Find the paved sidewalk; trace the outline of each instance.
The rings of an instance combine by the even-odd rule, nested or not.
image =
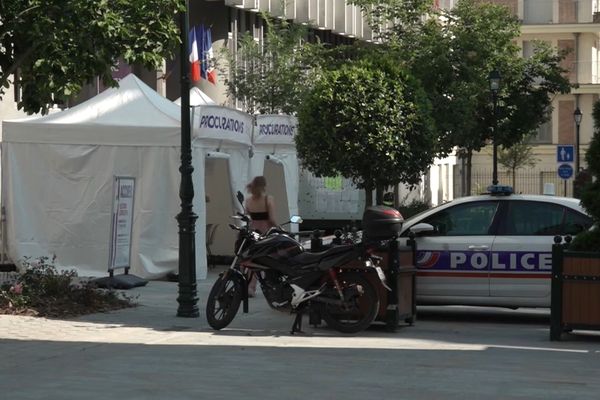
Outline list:
[[[456,307],[420,307],[416,326],[399,328],[395,334],[376,326],[355,336],[343,335],[326,328],[313,329],[305,322],[305,335],[289,335],[293,316],[271,310],[260,296],[251,300],[249,314],[239,314],[228,329],[216,333],[208,327],[204,314],[205,299],[216,276],[214,272],[198,286],[200,318],[176,318],[177,283],[155,281],[127,293],[139,297],[140,307],[67,320],[6,316],[0,316],[0,391],[2,399],[85,399],[233,399],[241,396],[245,399],[374,399],[388,397],[401,399],[599,399],[600,392],[600,333],[569,336],[562,342],[549,342],[548,310],[512,310]]]

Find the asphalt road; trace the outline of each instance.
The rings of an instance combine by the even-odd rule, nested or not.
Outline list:
[[[198,283],[200,318],[176,318],[177,284],[157,281],[128,292],[138,297],[140,307],[68,320],[54,320],[26,317],[0,316],[0,398],[9,400],[34,399],[80,400],[135,399],[348,399],[595,399],[600,397],[600,332],[582,332],[565,336],[562,342],[549,342],[549,310],[517,310],[458,307],[419,307],[416,325],[399,328],[394,334],[379,325],[357,335],[343,335],[326,328],[313,329],[305,323],[306,332],[301,335],[289,335],[293,317],[270,309],[260,295],[250,303],[250,314],[239,314],[229,328],[217,333],[209,328],[204,317],[204,302],[216,273],[211,273],[208,280]]]

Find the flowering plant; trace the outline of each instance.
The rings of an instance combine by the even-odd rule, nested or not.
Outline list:
[[[131,307],[135,305],[132,299],[119,292],[112,290],[99,289],[92,281],[78,278],[76,271],[72,270],[58,270],[55,264],[56,256],[42,257],[35,259],[25,258],[21,263],[25,269],[23,273],[0,284],[0,314],[22,314],[48,316],[65,316],[78,315],[95,312],[100,312],[127,307]]]

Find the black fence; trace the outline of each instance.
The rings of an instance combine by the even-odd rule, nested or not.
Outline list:
[[[559,196],[573,197],[573,178],[565,180],[559,177],[556,170],[545,170],[524,169],[517,170],[513,181],[512,173],[502,170],[498,170],[498,179],[500,184],[513,186],[514,192],[524,194],[552,194]],[[492,183],[492,170],[484,169],[472,169],[471,176],[471,192],[467,194],[465,179],[462,178],[460,166],[455,168],[454,181],[454,197],[460,197],[471,195],[479,194],[486,191],[486,188]]]

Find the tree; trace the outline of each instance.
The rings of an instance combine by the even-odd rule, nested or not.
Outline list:
[[[516,170],[528,167],[534,167],[539,160],[533,155],[533,148],[529,141],[529,137],[507,148],[502,147],[498,153],[498,162],[510,171],[512,180],[512,187],[516,192]]]
[[[22,89],[22,99],[17,106],[31,113],[47,111],[48,105],[64,101],[81,90],[83,85],[98,76],[106,86],[115,86],[116,82],[111,75],[111,69],[116,66],[118,59],[122,58],[128,63],[141,65],[151,69],[159,66],[165,57],[170,57],[179,42],[179,31],[174,17],[182,8],[182,0],[118,0],[112,1],[66,0],[1,0],[0,8],[0,98],[9,86],[11,77],[16,73],[16,81]]]
[[[224,48],[224,54],[227,64],[219,68],[229,77],[225,81],[228,95],[242,103],[246,111],[251,114],[280,113],[295,114],[305,92],[310,88],[309,69],[314,58],[310,56],[316,49],[305,40],[307,30],[304,26],[277,19],[262,13],[266,26],[264,39],[258,41],[249,33],[244,34],[237,44],[236,52]]]
[[[386,38],[395,42],[389,45],[396,47],[401,60],[422,83],[431,102],[439,137],[440,155],[448,154],[455,146],[461,149],[460,154],[467,158],[467,180],[470,184],[471,155],[490,143],[494,137],[498,144],[508,148],[534,132],[540,124],[548,120],[553,94],[566,93],[570,90],[568,79],[563,76],[564,70],[559,66],[564,54],[557,54],[548,46],[540,43],[531,59],[522,58],[520,48],[514,43],[520,32],[520,23],[505,7],[474,0],[460,0],[451,11],[430,12],[432,18],[412,24],[417,33],[409,35],[410,41],[402,38],[402,34],[408,30],[406,21],[397,22],[393,19],[380,19],[376,31],[390,31]],[[494,133],[492,129],[495,117],[489,89],[488,73],[496,68],[502,75],[502,83],[498,98],[498,129]],[[421,0],[408,1],[388,0],[384,3],[387,8],[400,10],[396,15],[403,15],[403,10],[412,5],[419,11],[425,6]],[[371,14],[369,3],[377,11],[374,0],[360,0],[364,11]]]
[[[586,154],[586,160],[589,172],[595,179],[587,184],[582,190],[581,203],[584,208],[592,218],[594,223],[595,227],[588,231],[580,233],[576,236],[571,244],[570,248],[574,250],[600,252],[600,100],[594,104],[593,115],[595,128],[593,136]]]
[[[372,204],[372,190],[402,182],[409,184],[418,184],[422,174],[433,161],[435,145],[434,129],[429,102],[418,82],[392,59],[386,57],[386,52],[375,49],[369,57],[344,63],[332,70],[324,70],[317,80],[314,87],[301,106],[299,114],[299,131],[296,138],[297,149],[304,166],[318,176],[340,175],[352,179],[357,186],[366,190],[368,206]]]

